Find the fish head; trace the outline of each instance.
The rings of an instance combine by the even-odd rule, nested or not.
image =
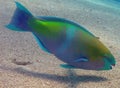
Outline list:
[[[90,56],[89,60],[91,61],[89,62],[92,62],[91,66],[92,64],[96,66],[96,68],[94,69],[99,70],[108,70],[112,69],[112,66],[115,66],[116,62],[114,57],[110,51],[103,43],[98,40],[97,39],[96,44],[94,47],[92,47],[89,57]]]
[[[98,70],[108,70],[112,69],[112,66],[115,66],[116,62],[114,56],[110,53],[106,54],[105,54],[102,59],[103,63],[104,61],[103,67]]]
[[[73,65],[74,66],[78,68],[84,69],[87,70],[95,70],[99,71],[106,70],[111,70],[113,65],[114,67],[116,63],[114,56],[110,53],[108,54],[107,54],[96,56],[88,57],[87,59],[89,60],[85,61],[86,60],[82,61],[84,60],[80,61],[79,61],[72,63]]]

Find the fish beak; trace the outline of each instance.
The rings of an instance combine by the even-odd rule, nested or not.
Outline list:
[[[109,58],[104,57],[103,59],[104,63],[104,66],[98,70],[111,70],[113,67],[114,66],[116,65],[112,62],[111,61]],[[113,59],[113,61],[114,61],[114,60]]]
[[[112,66],[115,66],[115,64],[112,64]]]
[[[110,52],[109,54],[105,54],[104,58],[106,58],[111,65],[114,66],[115,66],[116,62],[114,57]]]
[[[110,69],[112,69],[112,66],[110,66]]]
[[[110,68],[112,69],[113,66],[115,66],[115,64],[111,64]]]

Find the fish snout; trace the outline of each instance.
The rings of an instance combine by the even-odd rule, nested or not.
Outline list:
[[[112,66],[115,66],[116,62],[114,56],[111,54],[106,55],[104,56]]]
[[[107,55],[105,55],[103,59],[104,63],[104,65],[102,69],[100,70],[110,70],[114,67],[112,66],[115,66],[116,62],[114,56],[111,54]]]

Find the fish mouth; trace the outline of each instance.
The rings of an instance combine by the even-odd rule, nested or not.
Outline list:
[[[103,63],[104,61],[104,66],[99,70],[110,70],[116,65],[112,63],[111,63],[108,58],[104,58],[103,61],[104,59]]]
[[[115,66],[115,64],[112,64],[112,66]]]
[[[106,58],[107,62],[104,64],[109,64],[109,68],[112,69],[114,66],[115,68],[115,63],[112,63],[114,62],[114,58],[113,61],[111,62],[109,58]],[[109,69],[108,68],[108,70],[109,70]]]
[[[109,55],[105,55],[103,59],[104,59],[104,69],[109,70],[113,68],[115,66],[116,62],[114,56],[111,54],[107,54]]]
[[[114,68],[112,67],[114,66],[110,65],[110,69]]]
[[[110,67],[111,70],[115,65],[116,64],[111,64]]]

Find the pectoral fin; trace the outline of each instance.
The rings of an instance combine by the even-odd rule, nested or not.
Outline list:
[[[67,69],[74,69],[77,68],[71,65],[65,64],[60,64],[60,67]]]
[[[78,59],[76,59],[72,62],[87,62],[89,60],[86,58],[82,57]]]

